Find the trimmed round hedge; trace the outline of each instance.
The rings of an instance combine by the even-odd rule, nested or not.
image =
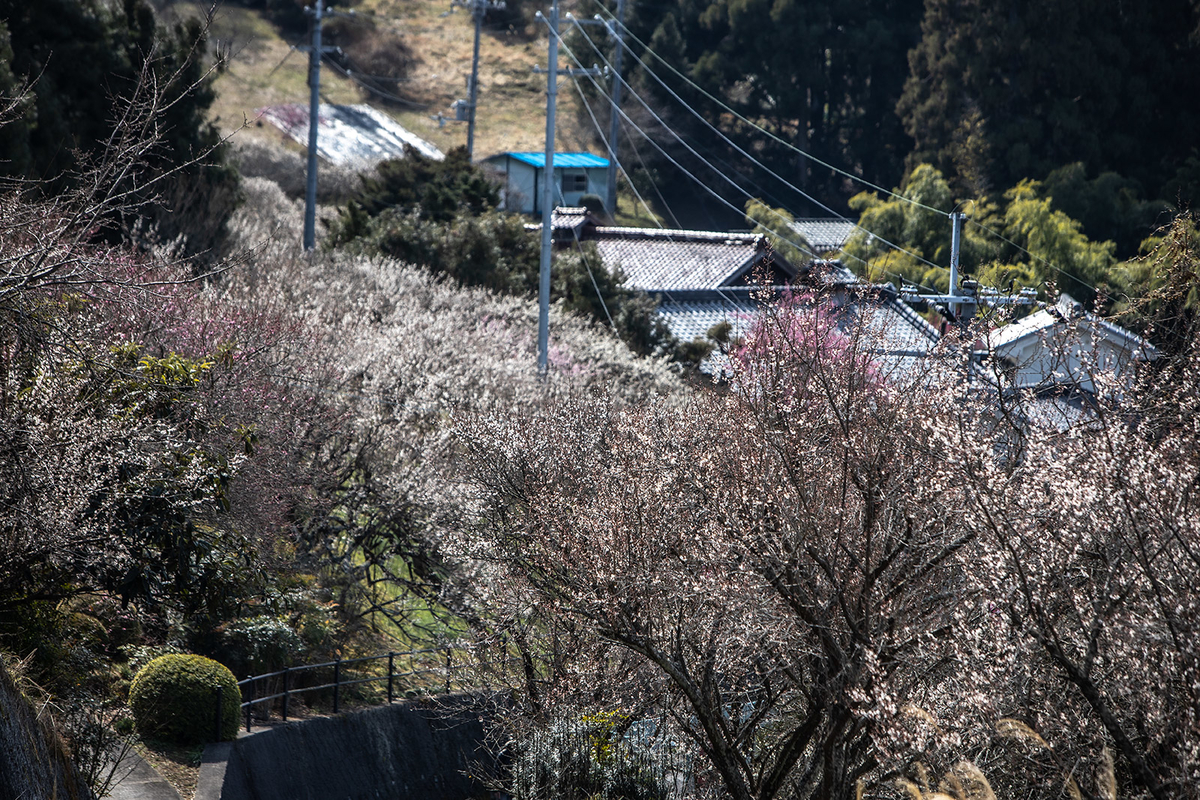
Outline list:
[[[143,667],[134,678],[130,687],[129,702],[139,733],[179,744],[194,744],[212,741],[216,735],[216,709],[217,689],[221,689],[221,723],[220,740],[233,740],[237,733],[241,696],[234,674],[219,662],[198,655],[169,654],[154,659]]]

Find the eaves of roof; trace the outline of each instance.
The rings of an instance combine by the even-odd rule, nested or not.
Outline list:
[[[585,152],[554,153],[553,160],[554,168],[608,168],[608,159]],[[485,161],[507,157],[530,165],[540,169],[545,167],[545,152],[507,152],[489,156]]]

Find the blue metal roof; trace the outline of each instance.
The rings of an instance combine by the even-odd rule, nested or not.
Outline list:
[[[553,164],[555,168],[608,168],[608,159],[585,152],[576,152],[574,153],[554,153]],[[505,155],[538,168],[545,168],[545,152],[510,152]]]

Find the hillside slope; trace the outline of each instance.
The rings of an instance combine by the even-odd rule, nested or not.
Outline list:
[[[346,103],[370,102],[390,114],[410,130],[446,150],[466,143],[467,123],[453,122],[452,102],[465,97],[472,56],[473,24],[466,10],[452,8],[449,0],[364,0],[353,7],[362,22],[338,21],[342,25],[360,25],[400,36],[416,60],[398,92],[413,103],[401,103],[374,95],[330,67],[321,71],[322,96],[325,102]],[[266,123],[256,122],[256,109],[266,105],[308,102],[307,55],[289,48],[306,43],[303,33],[282,32],[253,9],[224,4],[217,10],[211,30],[212,45],[227,54],[227,66],[216,82],[218,97],[211,113],[222,133],[236,132],[246,119],[251,127],[237,135],[280,139],[280,134]],[[481,38],[480,87],[475,149],[476,157],[509,150],[538,150],[544,146],[545,78],[532,72],[534,64],[545,65],[547,37],[541,25],[531,25],[521,30],[487,25]],[[567,150],[598,150],[589,130],[578,125],[578,96],[568,82],[559,92],[557,147]],[[167,2],[162,12],[167,18],[201,14],[201,4],[189,2]],[[436,118],[440,111],[447,120],[441,127]]]

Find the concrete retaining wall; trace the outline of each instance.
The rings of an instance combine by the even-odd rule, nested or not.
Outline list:
[[[488,797],[488,790],[468,774],[492,773],[494,762],[484,745],[484,726],[479,707],[469,698],[454,698],[425,703],[409,702],[331,717],[294,722],[248,736],[207,751],[196,800],[386,800],[460,800]]]
[[[22,694],[0,660],[0,798],[58,798],[62,800],[88,800],[92,796],[84,781],[79,778],[64,746],[54,731],[38,717],[33,708]]]

